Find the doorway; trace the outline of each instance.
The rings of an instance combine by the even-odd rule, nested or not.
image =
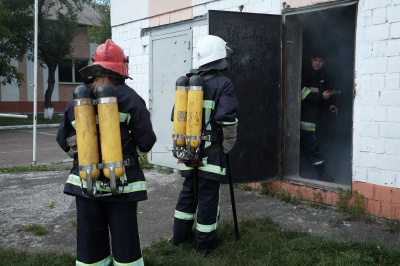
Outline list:
[[[326,172],[336,180],[331,183],[350,186],[352,179],[351,168],[353,99],[354,77],[355,31],[357,5],[350,5],[286,16],[285,29],[286,27],[285,60],[284,64],[285,73],[286,111],[285,132],[293,131],[298,132],[291,137],[286,137],[285,150],[285,174],[295,174],[297,169],[300,177],[311,180],[319,180],[317,171],[311,164],[308,157],[299,144],[300,139],[298,130],[299,123],[289,120],[300,118],[301,100],[300,102],[301,72],[310,65],[313,51],[318,48],[325,58],[326,83],[330,82],[331,87],[327,88],[338,92],[333,98],[339,111],[337,115],[332,114],[327,106],[321,106],[316,132],[319,143],[319,149],[324,158]]]

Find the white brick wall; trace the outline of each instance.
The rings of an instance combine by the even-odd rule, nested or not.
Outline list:
[[[356,38],[356,67],[355,71],[356,95],[354,102],[353,169],[353,180],[400,188],[400,52],[400,0],[382,0],[378,1],[372,0],[359,1]]]
[[[388,12],[387,10],[388,21],[389,23],[396,22],[400,21],[400,16],[398,15],[400,11],[400,4],[394,4],[392,5],[387,7]]]
[[[359,1],[361,2],[360,5],[364,5],[363,8],[365,10],[371,10],[380,8],[385,7],[386,7],[391,4],[391,0],[362,0],[364,1]]]
[[[125,55],[129,56],[129,73],[132,80],[129,79],[125,82],[131,87],[146,101],[146,105],[149,106],[149,36],[140,37],[141,29],[149,27],[149,20],[147,19],[140,20],[118,26],[112,28],[112,38],[115,42],[117,44],[123,48]]]
[[[386,22],[386,8],[379,8],[372,10],[372,24],[381,24]]]
[[[375,41],[384,40],[388,39],[390,26],[389,24],[385,23],[386,24],[371,25],[364,28],[365,33],[366,37],[366,41]]]

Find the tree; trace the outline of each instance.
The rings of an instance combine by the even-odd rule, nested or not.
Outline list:
[[[28,48],[29,42],[29,35],[31,35],[33,30],[32,23],[32,19],[29,14],[32,14],[32,10],[28,8],[20,9],[16,6],[29,6],[29,1],[25,0],[6,1],[0,0],[0,76],[3,76],[2,84],[12,83],[14,79],[19,86],[24,78],[22,74],[18,72],[17,68],[10,63],[14,59],[21,60]]]
[[[97,1],[93,1],[93,5],[94,9],[98,11],[101,17],[100,20],[100,25],[96,26],[93,26],[88,29],[88,33],[87,37],[89,42],[100,44],[105,42],[107,39],[111,39],[111,32],[110,9],[110,0],[99,0]]]
[[[51,99],[55,83],[55,72],[57,68],[63,61],[63,59],[72,54],[74,47],[72,46],[72,42],[79,29],[78,26],[78,21],[77,12],[82,10],[82,5],[86,2],[83,0],[39,0],[38,13],[39,20],[38,41],[39,58],[46,66],[48,70],[47,88],[45,94],[45,112],[44,117],[51,120],[53,112],[53,106],[51,102]]]
[[[53,107],[51,100],[55,82],[55,72],[58,65],[62,63],[63,59],[70,55],[73,51],[72,42],[79,29],[77,12],[82,10],[84,4],[92,3],[90,0],[38,0],[38,56],[39,64],[48,69],[48,73],[47,88],[45,94],[45,119],[52,119]],[[17,36],[13,45],[18,48],[17,59],[22,54],[26,53],[30,59],[32,59],[34,26],[33,22],[34,12],[34,0],[0,0],[2,11],[6,14],[11,14],[9,23],[21,24],[20,28],[14,27],[15,31],[8,35],[10,38],[1,39],[1,45],[7,45],[8,40],[13,40],[13,33]],[[19,20],[25,22],[29,20],[30,24],[24,23],[19,23]],[[10,66],[11,71],[11,75],[16,73]],[[15,54],[11,53],[7,56],[12,58]],[[19,40],[23,44],[19,46],[17,44]]]

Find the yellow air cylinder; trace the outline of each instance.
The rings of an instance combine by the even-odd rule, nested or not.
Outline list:
[[[186,76],[182,76],[177,79],[176,83],[175,94],[174,110],[173,119],[173,143],[176,138],[176,147],[183,147],[186,145],[185,140],[186,127],[187,119],[187,111],[188,89],[188,84],[189,80]]]
[[[124,171],[123,166],[123,161],[122,148],[119,118],[116,90],[111,84],[103,84],[98,87],[97,94],[98,103],[97,106],[99,121],[100,139],[101,151],[103,166],[103,173],[107,178],[111,178],[110,164],[114,169],[116,179],[122,176]]]
[[[74,112],[76,127],[77,146],[78,154],[78,161],[80,169],[79,173],[81,178],[86,181],[87,177],[87,173],[81,168],[91,168],[91,179],[96,180],[100,175],[100,170],[96,167],[100,162],[98,139],[98,135],[96,121],[95,107],[93,104],[93,100],[94,96],[92,91],[87,85],[80,85],[75,90],[73,95],[74,101]]]
[[[200,140],[202,124],[203,99],[204,92],[203,89],[203,82],[202,78],[198,75],[194,75],[189,79],[188,102],[188,109],[186,130],[187,142],[188,144],[190,141],[190,148],[194,150],[198,148],[200,144]]]

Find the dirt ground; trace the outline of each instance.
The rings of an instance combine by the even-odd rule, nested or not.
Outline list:
[[[75,232],[75,211],[74,198],[62,193],[64,182],[69,172],[63,168],[58,171],[21,173],[15,174],[0,174],[0,247],[23,249],[31,252],[42,251],[57,251],[74,253],[76,241]],[[355,239],[359,240],[372,241],[378,245],[383,244],[400,247],[400,235],[396,233],[390,233],[385,223],[368,224],[361,222],[345,222],[346,215],[331,207],[320,209],[313,208],[306,204],[296,206],[272,197],[259,195],[257,191],[247,191],[235,188],[235,196],[238,221],[255,217],[270,217],[284,229],[293,229],[303,231],[313,235],[318,235],[345,241]],[[149,200],[139,203],[139,219],[141,240],[142,246],[147,246],[160,239],[170,237],[172,233],[173,215],[176,200],[181,187],[182,179],[177,173],[167,174],[160,173],[155,170],[146,170],[145,174],[148,180]],[[221,191],[221,221],[233,221],[229,189],[228,185],[223,185]],[[38,224],[43,226],[50,232],[43,236],[36,236],[29,232],[17,231],[23,227],[31,224]],[[330,226],[330,221],[340,221],[337,227]]]

